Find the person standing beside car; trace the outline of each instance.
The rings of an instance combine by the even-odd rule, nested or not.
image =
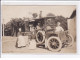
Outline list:
[[[16,47],[21,48],[21,47],[25,47],[26,45],[26,41],[22,35],[21,28],[19,28],[18,36],[16,44]]]
[[[57,25],[55,29],[55,32],[57,35],[61,40],[65,40],[66,38],[64,30],[61,26],[61,23],[59,22],[57,22]]]
[[[59,22],[57,22],[57,27],[56,25],[55,32],[58,33],[63,31],[65,30],[61,27],[61,23]]]
[[[37,26],[36,27],[37,32],[39,30],[41,30],[40,24],[39,22]]]

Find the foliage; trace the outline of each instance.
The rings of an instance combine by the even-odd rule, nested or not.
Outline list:
[[[5,35],[9,34],[10,35],[14,35],[14,33],[16,33],[16,37],[19,29],[20,28],[22,28],[23,31],[25,31],[25,20],[29,21],[28,20],[28,19],[24,17],[25,18],[13,18],[5,25],[4,30],[6,34]],[[52,16],[56,18],[52,21],[52,22],[54,26],[54,23],[53,22],[58,23],[56,22],[61,22],[61,26],[65,29],[63,30],[67,30],[67,19],[62,16],[56,16],[53,14],[50,13],[46,16]]]
[[[13,18],[5,25],[4,30],[5,33],[9,34],[9,35],[14,35],[15,31],[17,35],[17,32],[18,32],[19,28],[23,28],[24,25],[25,23],[24,23],[24,20],[22,18]],[[24,29],[23,30],[24,30]],[[10,31],[11,31],[11,32]],[[7,32],[8,32],[8,33]],[[10,33],[9,32],[10,32]],[[6,35],[6,34],[5,34]]]

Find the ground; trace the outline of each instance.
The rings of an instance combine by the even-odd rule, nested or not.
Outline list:
[[[4,36],[3,38],[2,36],[2,53],[76,53],[76,42],[74,42],[74,44],[70,47],[65,47],[61,49],[62,50],[58,52],[54,52],[47,50],[49,49],[41,48],[37,47],[36,49],[32,50],[28,49],[28,47],[18,48],[15,47],[16,43],[17,37]]]

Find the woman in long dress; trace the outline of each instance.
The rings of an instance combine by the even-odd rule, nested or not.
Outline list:
[[[32,33],[31,38],[29,42],[29,47],[27,48],[32,49],[36,49],[36,45],[35,36],[35,29],[33,25],[30,25],[30,29],[31,33]]]
[[[23,36],[22,37],[21,28],[19,28],[18,36],[17,41],[17,46],[18,48],[23,47],[27,46],[26,45],[26,42]]]

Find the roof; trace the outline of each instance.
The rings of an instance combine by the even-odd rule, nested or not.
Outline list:
[[[76,10],[74,10],[70,17],[70,18],[74,18],[76,15]]]
[[[55,15],[51,13],[48,13],[46,17],[55,17]]]

